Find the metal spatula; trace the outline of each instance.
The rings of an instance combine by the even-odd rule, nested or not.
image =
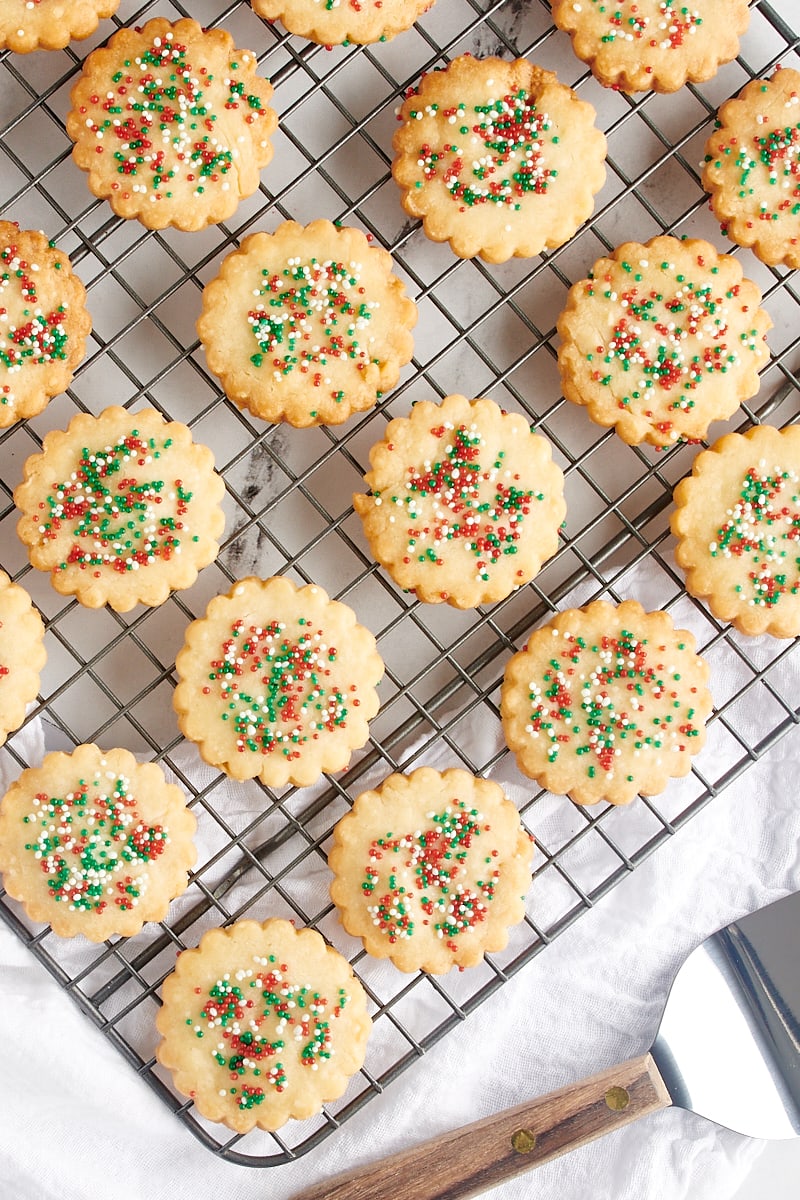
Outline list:
[[[762,1138],[789,1138],[800,1134],[800,893],[795,893],[719,930],[692,952],[676,976],[652,1051],[585,1080],[447,1134],[372,1165],[341,1176],[303,1194],[307,1200],[462,1200],[670,1104],[685,1108],[739,1132]]]

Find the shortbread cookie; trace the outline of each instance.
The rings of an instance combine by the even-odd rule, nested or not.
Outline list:
[[[769,80],[754,80],[745,86],[737,98],[727,102],[720,108],[714,132],[706,144],[702,181],[709,193],[712,210],[722,224],[723,232],[739,245],[752,248],[757,257],[767,264],[782,263],[791,268],[800,268],[800,70],[779,68]]]
[[[679,482],[674,494],[676,507],[671,520],[672,531],[678,540],[675,557],[686,572],[687,591],[706,602],[717,618],[731,622],[743,633],[752,635],[768,633],[785,639],[800,634],[800,426],[790,426],[781,431],[770,425],[759,425],[742,434],[729,433],[695,459],[691,476]]]
[[[277,115],[268,103],[272,96],[271,83],[256,75],[257,59],[252,52],[235,48],[231,35],[219,28],[204,30],[195,20],[154,18],[139,29],[123,28],[106,45],[90,54],[71,93],[72,108],[67,117],[67,132],[74,142],[73,159],[88,175],[89,188],[96,196],[107,199],[117,216],[139,219],[146,227],[196,230],[231,217],[242,199],[257,190],[261,170],[272,158],[270,136],[277,128]]]
[[[345,769],[353,751],[367,743],[369,721],[378,712],[377,686],[384,672],[373,635],[356,621],[355,613],[345,604],[330,600],[322,588],[312,585],[299,588],[284,577],[261,579],[251,577],[236,583],[228,594],[213,598],[204,617],[190,624],[175,664],[179,682],[173,698],[182,734],[197,743],[203,759],[238,780],[259,777],[267,786],[310,785],[323,773]]]
[[[565,397],[587,408],[591,418],[602,426],[614,426],[626,444],[649,443],[663,448],[677,441],[702,439],[713,420],[726,419],[759,390],[759,371],[769,360],[766,333],[773,323],[761,307],[761,293],[754,283],[743,278],[739,260],[720,254],[707,241],[659,236],[644,244],[626,243],[594,264],[589,276],[571,287],[566,307],[556,322],[562,341],[557,355]]]
[[[335,45],[345,43],[367,44],[389,40],[412,25],[422,13],[432,6],[434,0],[251,0],[253,10],[261,17],[269,21],[280,20],[288,31],[323,45]]]
[[[79,413],[64,431],[51,431],[44,439],[42,452],[30,456],[25,464],[23,481],[14,491],[14,502],[23,514],[17,526],[34,568],[50,572],[51,582],[59,594],[76,596],[82,604],[94,608],[107,604],[122,613],[141,603],[152,606],[162,603],[171,591],[191,586],[200,570],[215,559],[225,519],[220,504],[225,486],[214,470],[213,454],[207,447],[193,442],[189,428],[176,422],[167,423],[155,409],[133,413],[113,406],[97,417]]]
[[[274,1131],[290,1119],[305,1119],[318,1113],[325,1102],[339,1098],[363,1064],[371,1026],[366,997],[347,960],[311,929],[296,930],[288,920],[273,918],[260,923],[250,919],[204,933],[198,948],[183,951],[162,987],[163,1003],[155,1021],[163,1039],[157,1047],[157,1059],[171,1071],[176,1089],[190,1098],[201,1115],[244,1134],[256,1127]]]
[[[553,18],[557,26],[571,35],[574,53],[589,65],[596,78],[605,86],[628,92],[652,90],[664,93],[674,92],[687,82],[702,82],[714,76],[721,65],[735,58],[739,51],[739,39],[749,24],[748,0],[692,0],[688,6],[681,0],[588,0],[552,0]]]
[[[365,235],[353,228],[338,228],[328,220],[317,220],[305,227],[288,220],[273,233],[254,233],[223,261],[219,275],[204,288],[202,313],[196,325],[210,369],[219,377],[229,398],[261,419],[274,422],[284,420],[297,427],[339,423],[375,404],[377,398],[397,383],[401,367],[410,361],[413,351],[412,329],[417,320],[417,309],[392,271],[392,259],[384,249],[370,245]]]
[[[26,53],[40,49],[51,50],[63,49],[70,41],[84,39],[95,31],[101,18],[110,17],[119,6],[119,0],[0,0],[0,49],[7,48],[17,53]]]
[[[11,582],[7,574],[0,570],[0,746],[4,743],[9,733],[17,729],[23,722],[28,704],[36,700],[40,683],[40,672],[46,661],[44,641],[44,625],[26,590],[21,586]]]
[[[585,608],[566,610],[532,634],[525,648],[512,657],[506,667],[501,698],[501,716],[506,740],[522,772],[553,793],[564,793],[581,805],[605,800],[613,804],[627,804],[638,792],[649,796],[664,790],[670,778],[688,774],[692,756],[702,748],[712,703],[707,687],[708,665],[695,652],[695,638],[686,630],[676,630],[666,612],[646,612],[637,601],[626,601],[617,606],[597,600]]]
[[[442,70],[429,73],[406,96],[397,118],[403,123],[394,136],[393,175],[402,192],[401,203],[410,216],[422,218],[425,234],[434,241],[448,241],[454,253],[466,259],[478,255],[495,264],[516,256],[532,256],[565,243],[592,213],[595,195],[605,180],[606,139],[595,125],[595,110],[549,72],[521,59],[509,62],[496,58],[477,59],[464,54]]]
[[[364,477],[370,491],[352,498],[374,556],[401,587],[427,602],[446,601],[460,609],[498,601],[532,579],[558,548],[558,532],[564,518],[563,473],[553,461],[546,438],[533,432],[523,416],[503,412],[492,400],[450,395],[440,404],[421,402],[414,406],[409,417],[390,421],[383,440],[370,450],[371,469]]]
[[[407,775],[393,774],[378,788],[359,795],[351,812],[337,823],[328,862],[334,876],[330,891],[347,932],[362,939],[367,952],[378,957],[391,959],[400,970],[444,973],[454,965],[463,968],[477,964],[486,952],[499,951],[506,947],[509,927],[524,919],[525,896],[531,884],[533,841],[521,824],[518,811],[497,783],[477,778],[460,768],[440,772],[424,766]]]
[[[189,871],[197,858],[193,838],[197,823],[179,787],[167,783],[160,767],[153,763],[140,764],[126,749],[103,750],[92,744],[78,746],[72,754],[54,752],[46,755],[41,767],[25,769],[0,803],[0,869],[7,892],[23,904],[31,920],[49,923],[54,933],[68,938],[80,933],[92,942],[136,934],[145,922],[163,920],[171,901],[187,888]]]
[[[76,367],[84,357],[86,339],[91,329],[91,319],[85,305],[86,291],[80,279],[73,273],[69,258],[50,244],[41,232],[21,230],[13,223],[0,220],[0,427],[8,426],[20,419],[35,416],[43,410],[50,399],[68,387]]]

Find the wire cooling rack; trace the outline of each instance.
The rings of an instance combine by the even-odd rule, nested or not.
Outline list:
[[[86,284],[94,328],[88,354],[69,389],[36,418],[0,436],[0,548],[3,567],[29,590],[46,619],[48,656],[40,705],[3,751],[15,771],[40,759],[41,751],[94,740],[106,749],[119,744],[158,762],[183,786],[199,820],[200,859],[189,888],[164,923],[96,947],[62,940],[28,921],[20,907],[0,890],[0,915],[135,1069],[206,1146],[229,1161],[253,1166],[283,1163],[318,1144],[481,1003],[799,722],[800,651],[795,643],[742,638],[687,597],[672,559],[668,524],[673,485],[689,471],[696,447],[630,449],[561,397],[555,363],[555,321],[571,284],[618,242],[668,232],[722,240],[699,183],[698,166],[718,104],[777,63],[797,65],[798,34],[789,27],[794,1],[755,2],[740,56],[707,84],[669,96],[628,97],[599,87],[552,26],[549,5],[538,0],[439,0],[412,30],[374,47],[316,47],[258,19],[246,3],[136,6],[123,0],[115,24],[137,24],[153,15],[188,15],[227,28],[273,81],[281,126],[259,191],[226,223],[198,233],[148,232],[90,196],[63,128],[71,84],[85,55],[114,31],[107,20],[93,38],[61,52],[0,56],[0,213],[25,228],[41,228],[66,251]],[[180,948],[196,944],[204,929],[243,916],[283,915],[314,926],[351,960],[370,997],[374,1028],[365,1067],[342,1099],[312,1120],[240,1138],[198,1116],[154,1060],[157,993]],[[322,216],[360,227],[390,251],[420,311],[413,361],[391,395],[342,427],[314,430],[267,427],[234,409],[207,372],[194,330],[201,289],[245,232]],[[463,52],[531,57],[594,104],[609,141],[608,176],[591,221],[557,253],[497,266],[457,259],[404,218],[389,169],[398,100],[421,74]],[[171,706],[175,655],[186,625],[235,578],[251,573],[313,581],[351,605],[376,635],[387,670],[368,748],[346,773],[312,789],[272,792],[256,782],[232,786],[181,741]],[[536,789],[518,775],[499,734],[498,695],[504,664],[534,626],[566,602],[636,596],[692,629],[711,668],[716,705],[706,748],[688,777],[624,810],[601,806],[586,810]],[[350,501],[389,418],[407,413],[413,401],[460,391],[523,413],[550,441],[566,476],[568,515],[559,552],[534,581],[501,604],[468,612],[421,604],[397,590],[371,558]],[[508,950],[461,974],[408,976],[367,957],[341,928],[328,900],[325,855],[333,826],[357,793],[391,772],[425,762],[460,766],[508,783],[538,844],[526,922],[513,931]],[[88,612],[53,591],[17,542],[11,495],[26,457],[78,410],[98,414],[108,403],[156,407],[212,446],[226,483],[227,534],[220,557],[192,587],[154,610]],[[781,425],[797,417],[800,312],[796,278],[743,252],[744,271],[760,285],[775,326],[760,394],[728,428],[765,420]]]

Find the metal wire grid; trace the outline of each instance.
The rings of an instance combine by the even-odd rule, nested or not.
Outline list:
[[[797,724],[798,645],[741,638],[687,597],[670,555],[668,519],[673,483],[688,471],[696,448],[677,447],[664,454],[625,447],[561,398],[555,366],[554,325],[570,284],[617,242],[667,232],[720,238],[700,188],[697,165],[717,106],[749,79],[795,61],[799,38],[788,24],[789,3],[755,2],[740,57],[708,84],[668,97],[629,98],[601,89],[572,55],[543,1],[440,0],[412,30],[385,44],[325,50],[260,22],[240,0],[223,8],[207,0],[188,13],[179,3],[120,7],[116,24],[137,24],[153,15],[186,15],[229,29],[273,81],[281,124],[261,188],[227,223],[199,233],[152,232],[109,215],[71,163],[64,125],[70,85],[88,51],[108,37],[108,22],[91,41],[41,56],[0,55],[0,212],[24,227],[41,227],[68,252],[88,288],[94,327],[91,350],[69,390],[37,418],[0,435],[0,547],[3,567],[29,590],[46,619],[49,656],[40,705],[4,751],[17,770],[38,759],[42,748],[68,748],[87,740],[126,747],[161,763],[183,785],[198,816],[201,853],[189,890],[162,925],[94,948],[63,941],[28,922],[20,906],[0,890],[0,915],[199,1140],[227,1161],[271,1166],[307,1152],[375,1096]],[[370,998],[375,1025],[365,1066],[344,1097],[314,1120],[240,1138],[200,1118],[154,1061],[157,992],[179,949],[196,943],[203,929],[244,915],[287,915],[315,927],[350,959]],[[200,290],[245,232],[322,216],[360,226],[389,250],[420,309],[415,358],[397,389],[372,411],[339,428],[298,431],[255,423],[227,402],[206,370],[194,331]],[[556,253],[493,267],[455,259],[403,218],[389,171],[395,105],[420,74],[466,51],[533,58],[593,102],[609,140],[608,181],[587,227]],[[533,626],[566,603],[635,594],[692,629],[711,664],[716,707],[706,750],[688,778],[625,811],[604,806],[586,811],[520,782],[499,734],[497,697],[504,664]],[[285,573],[346,600],[376,635],[387,671],[368,749],[346,773],[316,788],[273,793],[256,782],[232,788],[180,740],[171,707],[174,658],[187,622],[203,612],[209,598],[246,573]],[[568,518],[559,553],[534,582],[501,604],[465,613],[418,603],[397,590],[372,561],[350,502],[388,418],[406,413],[413,401],[456,391],[488,396],[523,414],[550,439],[567,479]],[[328,900],[325,852],[333,826],[362,787],[425,760],[460,766],[522,788],[521,810],[538,843],[529,913],[504,952],[463,974],[402,976],[388,964],[372,962],[342,930]],[[227,536],[219,560],[189,589],[153,611],[88,613],[31,570],[17,538],[11,494],[25,457],[78,410],[96,413],[111,402],[158,408],[212,446],[226,482]],[[796,418],[799,356],[796,277],[743,252],[745,270],[761,287],[775,326],[761,393],[741,414],[739,428],[767,418],[778,425]]]

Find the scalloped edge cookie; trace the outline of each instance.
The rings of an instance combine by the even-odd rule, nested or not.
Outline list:
[[[417,322],[417,307],[406,295],[403,283],[394,273],[392,257],[355,228],[338,227],[328,220],[317,220],[305,226],[287,220],[272,233],[257,232],[244,239],[240,247],[223,260],[219,273],[203,290],[203,308],[196,325],[209,368],[220,380],[226,394],[237,406],[268,422],[285,421],[298,428],[339,423],[375,405],[377,398],[394,387],[414,351],[411,330]]]
[[[42,619],[25,588],[11,581],[6,573],[0,569],[0,747],[4,744],[9,734],[18,729],[24,720],[28,704],[36,700],[40,685],[40,673],[47,659],[44,641],[45,631]]]
[[[242,199],[258,190],[262,170],[274,155],[270,137],[277,127],[277,113],[268,105],[274,92],[269,81],[255,74],[258,62],[253,52],[235,48],[231,34],[219,28],[205,30],[193,19],[183,18],[174,23],[158,16],[139,29],[123,28],[87,58],[71,92],[71,108],[66,119],[67,132],[73,142],[72,159],[88,176],[88,186],[95,196],[107,200],[118,217],[137,219],[151,230],[171,226],[184,231],[198,230],[231,217]],[[191,58],[173,77],[176,83],[164,84],[160,72],[184,45]],[[158,82],[138,59],[144,54],[160,57]],[[135,104],[127,97],[139,94],[146,75],[153,94]]]
[[[325,46],[347,43],[366,44],[390,40],[413,25],[417,19],[433,5],[434,0],[343,0],[333,5],[324,0],[251,0],[252,8],[257,15],[268,21],[279,20],[289,32]]]
[[[594,197],[605,181],[606,138],[595,124],[595,110],[549,72],[523,59],[511,61],[462,55],[440,70],[425,74],[417,87],[409,90],[397,114],[402,126],[394,133],[392,174],[401,192],[401,205],[410,216],[421,218],[425,234],[435,242],[448,241],[454,254],[464,258],[479,256],[491,263],[502,263],[513,256],[530,257],[561,245],[572,237],[594,210]]]
[[[163,1002],[155,1021],[162,1038],[155,1051],[159,1062],[171,1072],[175,1089],[193,1100],[195,1109],[208,1120],[220,1122],[241,1134],[254,1129],[277,1130],[290,1119],[307,1119],[320,1111],[324,1103],[339,1098],[363,1064],[371,1028],[366,995],[347,960],[312,929],[297,930],[288,920],[269,918],[262,923],[246,918],[227,928],[207,930],[196,949],[184,949],[162,987]]]
[[[20,230],[15,223],[0,220],[0,427],[6,427],[18,420],[32,417],[43,411],[50,399],[67,389],[85,353],[85,346],[92,327],[91,317],[86,307],[86,288],[73,270],[69,257],[50,243],[43,233],[33,230]]]
[[[399,585],[427,603],[447,602],[459,609],[497,602],[535,577],[543,565],[558,550],[558,534],[566,512],[563,474],[553,459],[549,441],[533,432],[524,416],[506,412],[486,397],[472,400],[455,393],[438,404],[426,401],[415,404],[407,418],[396,418],[387,425],[384,438],[370,449],[370,471],[363,477],[370,492],[352,497],[373,555]]]
[[[22,903],[31,920],[48,924],[57,935],[68,938],[80,933],[94,943],[113,936],[132,937],[146,923],[164,919],[172,900],[184,892],[197,855],[193,839],[197,823],[180,788],[167,782],[158,764],[140,763],[125,749],[104,750],[91,743],[78,746],[72,753],[56,751],[46,755],[40,767],[25,769],[0,802],[0,868],[7,893]],[[103,805],[87,821],[91,834],[76,821],[72,797],[81,786],[114,789],[94,796]],[[116,853],[121,871],[104,872],[99,860]],[[76,871],[73,863],[79,852],[89,862]],[[99,831],[105,822],[110,836],[103,838]],[[135,811],[127,812],[131,792]],[[122,781],[124,794],[117,790]]]
[[[132,412],[113,405],[97,417],[82,413],[73,417],[65,431],[52,431],[45,436],[41,452],[29,456],[23,468],[23,480],[14,491],[14,503],[22,513],[17,528],[33,566],[49,573],[52,586],[62,595],[75,595],[83,605],[95,609],[105,604],[122,613],[141,603],[152,607],[161,604],[171,592],[192,586],[200,570],[215,560],[226,517],[221,507],[225,484],[214,469],[213,453],[206,446],[194,442],[188,426],[166,420],[153,408]],[[100,520],[102,533],[98,533],[94,518]],[[99,462],[100,453],[110,456]]]
[[[372,634],[357,621],[354,611],[315,585],[299,587],[282,575],[265,579],[250,577],[236,582],[228,593],[211,599],[205,615],[189,625],[175,663],[179,681],[172,700],[183,736],[196,743],[203,759],[239,781],[259,777],[266,786],[311,785],[324,772],[339,772],[347,766],[354,751],[365,745],[369,737],[368,723],[380,708],[376,689],[385,669]]]
[[[505,738],[521,772],[551,792],[568,795],[575,803],[586,805],[604,800],[613,805],[627,804],[639,793],[650,796],[662,792],[671,778],[689,774],[693,756],[703,748],[712,699],[707,686],[709,667],[696,651],[695,637],[687,630],[675,629],[670,616],[662,611],[646,612],[637,601],[627,600],[617,605],[598,599],[582,609],[566,609],[530,635],[526,646],[507,662],[501,693],[501,717]]]
[[[552,0],[553,19],[558,28],[570,34],[574,54],[589,66],[593,74],[603,86],[631,93],[651,90],[663,93],[674,93],[687,82],[699,83],[711,79],[723,64],[735,58],[739,52],[739,40],[748,27],[750,17],[748,0],[692,0],[691,9],[678,0],[619,0],[614,4],[599,0]]]
[[[800,146],[800,71],[789,68],[778,68],[770,79],[750,81],[737,96],[721,106],[714,131],[706,144],[701,183],[710,194],[711,207],[722,226],[722,232],[739,245],[751,248],[760,260],[771,265],[782,263],[791,268],[800,268],[800,175],[796,171]]]
[[[741,403],[757,394],[760,386],[759,372],[770,360],[765,334],[773,326],[770,316],[761,306],[761,292],[753,282],[744,278],[739,259],[719,252],[705,240],[657,236],[646,243],[626,242],[594,264],[587,278],[573,285],[556,325],[559,334],[558,363],[565,398],[587,409],[592,420],[603,427],[614,427],[623,442],[667,447],[677,441],[702,439],[713,421],[731,418]]]
[[[498,784],[455,767],[440,772],[425,766],[408,775],[393,773],[376,788],[362,793],[335,827],[328,864],[334,875],[330,890],[346,932],[361,939],[369,955],[390,959],[403,972],[422,970],[437,974],[478,964],[485,953],[503,950],[509,941],[509,928],[523,920],[532,871],[533,839],[522,825],[518,810]]]
[[[729,433],[695,458],[691,474],[675,487],[671,529],[678,542],[674,557],[686,574],[686,586],[690,594],[704,601],[718,619],[732,623],[741,633],[752,636],[766,633],[780,639],[800,635],[800,426],[790,425],[781,431],[770,425],[758,425],[743,434]]]
[[[101,19],[110,17],[119,7],[120,0],[59,0],[55,3],[44,0],[31,4],[28,0],[3,0],[0,10],[0,49],[7,48],[16,53],[23,54],[38,50],[61,50],[71,41],[85,39],[95,31]]]

